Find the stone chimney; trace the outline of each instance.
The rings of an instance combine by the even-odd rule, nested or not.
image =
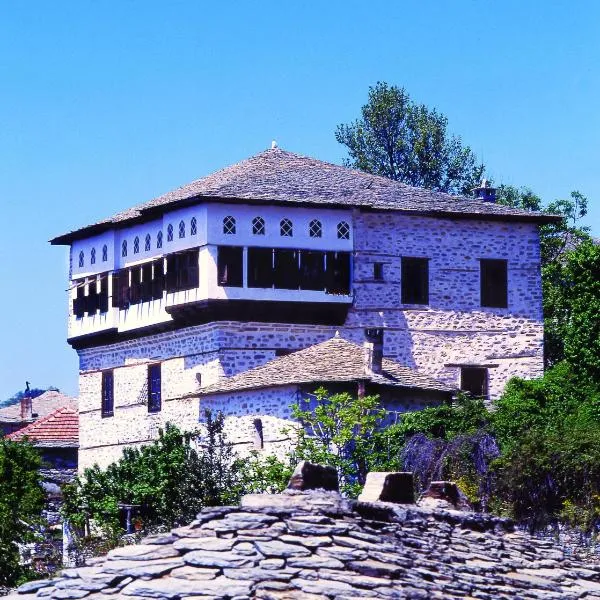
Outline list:
[[[32,420],[32,398],[29,396],[23,396],[20,401],[21,415],[21,420]]]
[[[476,199],[487,202],[494,203],[496,202],[496,189],[492,187],[487,179],[483,179],[479,187],[473,188],[473,190]]]
[[[367,328],[365,331],[365,340],[363,345],[364,353],[364,370],[366,375],[380,374],[382,371],[383,345],[383,340],[384,330],[381,328]]]

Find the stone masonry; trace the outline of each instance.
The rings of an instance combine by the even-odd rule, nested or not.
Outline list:
[[[302,492],[289,491],[281,495],[245,496],[240,506],[204,509],[192,524],[145,538],[140,545],[121,547],[79,569],[67,569],[56,579],[31,582],[20,587],[8,600],[42,600],[97,600],[109,598],[224,600],[259,598],[265,600],[344,600],[353,598],[386,599],[454,599],[477,598],[483,600],[600,598],[600,569],[567,556],[551,541],[543,541],[515,531],[509,520],[473,513],[380,502],[349,502],[335,492],[314,491]]]

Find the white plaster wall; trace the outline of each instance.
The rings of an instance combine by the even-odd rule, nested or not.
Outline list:
[[[115,269],[115,231],[108,231],[86,239],[73,242],[71,249],[70,264],[71,262],[71,279],[75,279],[109,271]],[[94,265],[90,264],[92,247],[96,250],[96,261]],[[83,267],[79,267],[79,252],[84,251],[84,263]],[[107,261],[102,261],[102,249],[105,244],[107,247]]]

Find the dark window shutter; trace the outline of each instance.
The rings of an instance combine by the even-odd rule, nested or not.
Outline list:
[[[148,412],[159,412],[161,409],[161,364],[153,364],[148,367]]]
[[[404,304],[429,304],[429,283],[428,258],[401,257],[401,302]]]
[[[481,306],[485,307],[504,308],[508,308],[508,278],[507,261],[500,259],[480,259],[480,284]]]

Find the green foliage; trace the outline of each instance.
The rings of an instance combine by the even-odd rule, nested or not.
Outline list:
[[[357,496],[366,478],[367,473],[372,470],[385,470],[381,467],[387,456],[387,433],[381,427],[385,414],[377,396],[367,396],[355,398],[348,393],[329,394],[325,389],[321,388],[315,391],[314,397],[300,405],[293,406],[293,414],[300,424],[296,431],[296,445],[290,462],[294,464],[302,460],[333,466],[338,470],[341,490],[351,497]]]
[[[463,145],[459,137],[451,136],[447,131],[447,118],[435,110],[413,102],[405,90],[379,81],[375,86],[369,88],[368,103],[362,107],[361,118],[349,124],[342,124],[337,127],[335,134],[337,141],[347,147],[350,157],[346,165],[412,185],[453,193],[471,194],[471,190],[480,183],[484,168],[477,160],[470,148]]]
[[[38,453],[28,442],[14,442],[0,438],[0,586],[12,586],[27,576],[26,569],[19,564],[19,554],[17,544],[33,541],[35,528],[41,523],[41,513],[44,503],[44,494],[40,481],[39,468],[42,462]]]
[[[104,470],[96,466],[89,469],[71,485],[65,487],[63,513],[70,523],[83,531],[91,520],[101,529],[103,538],[116,541],[123,531],[120,519],[119,504],[139,505],[144,528],[162,526],[169,527],[191,521],[203,506],[229,504],[237,501],[240,490],[238,471],[241,465],[237,462],[223,432],[223,418],[221,414],[215,416],[206,411],[206,434],[199,442],[200,447],[197,451],[191,442],[198,439],[195,434],[181,432],[176,426],[169,424],[159,432],[159,439],[143,448],[126,448],[121,459]]]
[[[262,456],[257,452],[253,452],[249,459],[240,460],[240,471],[242,474],[240,485],[244,493],[280,493],[286,488],[293,472],[295,464],[293,464],[291,455],[282,460],[273,455]]]

